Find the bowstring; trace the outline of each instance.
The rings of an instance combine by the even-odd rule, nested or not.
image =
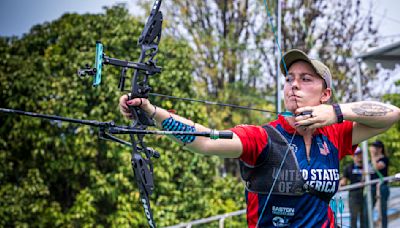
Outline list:
[[[281,171],[285,160],[287,156],[290,149],[290,147],[289,145],[291,145],[296,134],[296,130],[295,132],[292,136],[290,142],[289,141],[288,147],[285,153],[276,175],[274,178],[273,184],[272,185],[270,189],[265,203],[264,204],[262,211],[256,225],[257,228],[261,220],[271,195],[277,180]]]
[[[287,146],[288,146],[286,150],[283,158],[273,182],[272,186],[269,191],[267,197],[260,215],[257,222],[256,227],[259,227],[259,224],[262,219],[263,216],[267,205],[270,198],[275,185],[278,178],[282,169],[284,162],[290,150],[290,146],[292,143],[294,139],[297,132],[296,128],[294,128],[295,130],[292,136],[290,141]],[[273,34],[274,36],[275,42],[277,45],[280,55],[281,62],[283,63],[284,68],[286,75],[288,74],[288,70],[284,59],[282,55],[282,52],[281,47],[277,38],[275,27],[274,27],[272,19],[268,5],[266,0],[264,0],[264,5],[266,9],[268,20],[272,29]],[[295,99],[296,105],[298,108],[297,101]],[[292,91],[293,91],[293,86],[291,87]]]

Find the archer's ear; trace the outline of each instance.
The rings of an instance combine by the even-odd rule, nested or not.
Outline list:
[[[323,92],[320,99],[320,103],[323,104],[327,103],[330,99],[332,95],[332,91],[331,88],[325,88]]]

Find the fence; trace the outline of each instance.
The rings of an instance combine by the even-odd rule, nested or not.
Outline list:
[[[235,216],[244,215],[246,212],[245,208],[244,210],[234,211],[236,212],[227,213],[210,217],[179,224],[167,227],[168,228],[190,228],[195,225],[205,224],[210,222],[219,221],[219,228],[224,228],[226,219]],[[369,185],[379,184],[381,179],[375,179],[368,182],[362,182],[350,185],[345,186],[340,188],[335,196],[341,198],[345,201],[347,201],[347,196],[346,192],[350,190],[363,187]],[[397,215],[392,217],[400,216],[400,188],[397,188],[395,194],[391,194],[389,205],[388,207],[394,209],[393,213]],[[386,182],[400,181],[400,172],[398,174],[391,176],[383,178],[383,181]],[[349,218],[349,214],[348,210],[344,210],[344,212],[339,214],[338,219],[346,222]],[[379,221],[379,215],[373,219]],[[379,196],[377,202],[379,205]],[[346,227],[345,223],[343,223],[343,226]],[[388,214],[388,215],[390,219],[390,214]],[[394,192],[392,188],[392,192]]]

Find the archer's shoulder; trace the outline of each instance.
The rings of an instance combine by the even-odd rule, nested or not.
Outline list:
[[[249,131],[262,129],[262,126],[247,124],[241,124],[237,125],[235,127],[231,128],[231,130],[234,129],[238,129],[249,130]]]
[[[345,120],[343,123],[337,123],[327,126],[321,127],[323,128],[318,128],[319,131],[327,133],[331,133],[336,134],[341,132],[352,131],[354,122]]]
[[[252,137],[260,137],[258,136],[264,137],[266,133],[265,134],[265,130],[262,127],[262,126],[255,125],[241,124],[229,129],[240,137],[247,137],[245,138]]]

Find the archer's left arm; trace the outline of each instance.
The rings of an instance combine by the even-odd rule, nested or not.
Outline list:
[[[354,121],[352,136],[352,143],[353,145],[357,144],[374,136],[384,132],[390,128],[394,124],[400,120],[400,109],[397,107],[392,105],[379,102],[369,101],[362,101],[353,103],[339,104],[342,111],[344,120]]]

